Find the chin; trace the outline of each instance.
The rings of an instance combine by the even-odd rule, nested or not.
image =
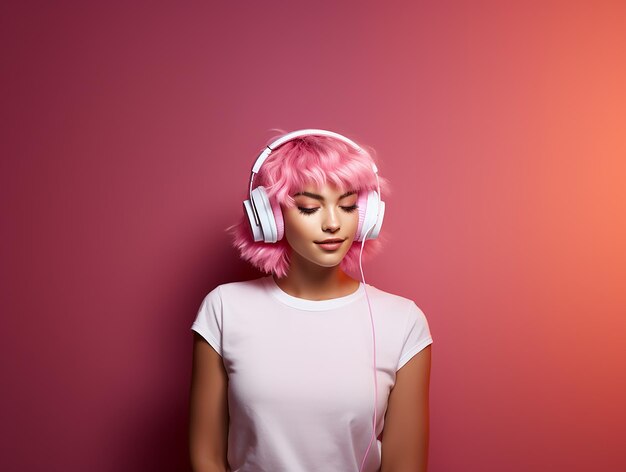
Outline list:
[[[314,243],[312,243],[315,247],[313,251],[309,250],[309,248],[301,248],[301,250],[293,249],[292,247],[293,252],[303,259],[318,266],[323,267],[331,268],[339,265],[344,258],[348,251],[340,253],[328,252],[330,253],[325,253]]]
[[[318,260],[312,259],[311,262],[313,262],[320,266],[327,267],[334,267],[340,264],[343,259],[343,256],[339,257],[340,256],[336,256],[331,258],[330,257],[323,260]]]

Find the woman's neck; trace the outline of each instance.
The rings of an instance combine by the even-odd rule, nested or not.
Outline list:
[[[292,296],[309,300],[323,300],[342,297],[353,293],[358,289],[360,282],[347,275],[339,266],[329,267],[323,267],[309,262],[309,264],[297,264],[292,260],[288,274],[279,280],[276,276],[273,276],[276,283],[283,291]]]

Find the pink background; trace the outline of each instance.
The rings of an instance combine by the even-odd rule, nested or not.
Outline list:
[[[361,2],[145,2],[15,2],[1,6],[2,69],[1,250],[1,471],[187,471],[187,416],[192,340],[190,325],[205,294],[217,284],[261,276],[238,258],[223,229],[241,215],[251,164],[275,128],[320,127],[340,132],[377,150],[381,172],[393,185],[383,229],[390,241],[383,255],[363,265],[368,284],[414,299],[427,315],[434,338],[431,389],[430,472],[626,471],[625,347],[626,319],[626,2]]]

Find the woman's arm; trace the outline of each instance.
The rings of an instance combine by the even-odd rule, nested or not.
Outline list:
[[[389,396],[381,446],[382,456],[381,472],[426,472],[428,461],[429,427],[429,392],[431,357],[431,345],[428,345],[407,362],[396,374],[396,382]]]
[[[207,341],[194,331],[193,363],[190,396],[189,449],[192,468],[193,472],[226,472],[228,468],[227,460],[228,428],[228,410],[227,395],[228,379],[221,357]]]

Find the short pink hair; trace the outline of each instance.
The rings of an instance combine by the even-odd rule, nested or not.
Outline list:
[[[273,206],[278,204],[288,208],[295,207],[295,201],[291,195],[304,189],[307,184],[319,189],[326,183],[335,186],[341,190],[355,190],[359,193],[377,189],[376,177],[372,169],[371,162],[376,163],[374,149],[360,145],[362,152],[357,152],[353,147],[338,139],[326,136],[307,135],[290,140],[272,152],[254,179],[253,188],[263,185]],[[242,215],[239,222],[225,229],[232,237],[232,244],[239,252],[241,257],[263,272],[276,274],[279,279],[288,274],[290,247],[285,237],[275,243],[255,242],[242,207]],[[361,241],[354,241],[339,265],[344,271],[355,273],[359,271],[359,255],[361,248]],[[384,244],[383,229],[377,238],[365,241],[363,251],[363,261],[378,253]],[[381,198],[384,202],[391,191],[388,180],[379,176]],[[281,134],[268,141],[269,144],[285,134],[281,129]],[[247,191],[243,200],[249,198]],[[242,188],[246,187],[242,181]]]

